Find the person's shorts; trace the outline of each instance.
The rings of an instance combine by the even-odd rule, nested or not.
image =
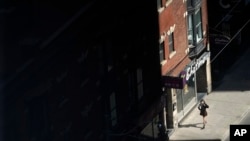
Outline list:
[[[200,112],[200,115],[204,117],[207,116],[207,112],[206,111],[204,112]]]

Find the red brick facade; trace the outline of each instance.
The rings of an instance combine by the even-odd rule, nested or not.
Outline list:
[[[205,0],[162,0],[162,7],[158,8],[159,16],[159,43],[160,53],[161,73],[165,86],[164,92],[166,96],[166,111],[163,110],[163,117],[164,124],[168,129],[172,129],[178,127],[178,123],[199,100],[199,98],[205,95],[211,89],[210,60],[210,53],[208,50],[209,45],[207,41],[208,28],[207,1]],[[184,81],[182,83],[184,87],[174,87],[179,85],[168,79],[163,78],[170,78],[167,76],[172,76],[171,78],[176,78],[176,80],[182,77]],[[172,49],[171,43],[173,43],[174,49]]]
[[[165,44],[165,56],[166,62],[162,64],[162,75],[166,75],[166,74],[174,76],[178,74],[177,70],[174,68],[179,67],[183,69],[185,65],[185,63],[181,63],[183,61],[187,63],[191,62],[190,61],[188,57],[188,52],[187,31],[187,4],[185,0],[169,0],[170,2],[166,7],[165,2],[166,1],[162,1],[164,6],[165,6],[159,13],[159,30],[160,36],[164,35],[164,31],[166,33],[171,30],[170,29],[174,27],[173,31],[174,35],[174,48],[176,52],[173,56],[174,57],[170,58],[170,53],[168,47],[168,40],[167,36],[164,40]],[[207,26],[208,22],[207,17],[207,5],[206,0],[203,0],[201,4],[202,4],[201,9],[202,7],[202,13],[203,35],[205,31],[205,38],[207,33]],[[178,66],[179,63],[180,63],[184,66]],[[205,42],[206,44],[206,39],[204,38],[204,44]],[[170,71],[174,71],[175,72],[170,72]]]

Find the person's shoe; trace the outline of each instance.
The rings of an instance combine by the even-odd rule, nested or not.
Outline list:
[[[205,129],[205,124],[202,125],[204,126],[200,129]]]

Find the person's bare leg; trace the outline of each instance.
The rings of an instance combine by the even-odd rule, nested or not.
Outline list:
[[[204,115],[203,119],[203,123],[206,124],[207,123],[206,118]]]
[[[204,115],[203,118],[203,130],[205,128],[206,120]]]

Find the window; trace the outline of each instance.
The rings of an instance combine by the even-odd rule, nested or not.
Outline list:
[[[174,48],[174,33],[173,32],[168,35],[169,42],[168,46],[169,44],[169,53],[171,53],[175,51]]]
[[[201,22],[202,24],[201,19],[201,10],[200,9],[196,11],[195,14],[196,28],[196,42],[198,43],[202,38],[202,32],[203,34],[202,30],[202,26]]]
[[[199,7],[199,9],[194,12],[196,13],[190,13],[188,16],[187,23],[188,21],[188,45],[192,45],[194,46],[202,40],[203,36],[202,34],[203,34],[201,13],[201,9]]]
[[[188,8],[192,8],[199,4],[200,2],[201,4],[201,0],[187,0],[187,4]]]
[[[189,45],[193,45],[193,15],[191,14],[189,15],[188,16],[188,43]]]
[[[159,47],[160,61],[161,62],[165,60],[165,54],[164,41],[160,43]]]
[[[187,0],[187,5],[188,7],[192,7],[193,6],[192,1],[193,0]]]
[[[162,2],[162,0],[157,0],[157,8],[159,9],[163,7]]]

